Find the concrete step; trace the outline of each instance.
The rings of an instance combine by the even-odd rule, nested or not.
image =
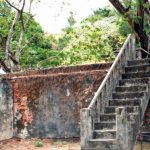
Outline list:
[[[148,114],[149,116],[150,112],[150,108],[147,108],[145,114]]]
[[[143,126],[141,128],[142,132],[148,132],[146,131],[150,132],[150,124],[143,124]]]
[[[141,103],[141,99],[114,99],[109,101],[109,106],[117,106],[115,107],[122,106],[130,106],[128,105],[133,106],[139,106]]]
[[[117,144],[118,146],[118,141],[116,139],[112,139],[108,138],[110,139],[93,139],[89,140],[90,147],[95,148],[97,148],[99,150],[119,150]]]
[[[135,92],[124,92],[126,93],[122,92],[115,92],[117,93],[113,93],[112,96],[113,99],[133,99],[142,98],[144,96],[144,92],[137,92],[139,93]]]
[[[125,72],[128,73],[138,72],[145,71],[150,71],[150,64],[145,65],[131,66],[125,67]]]
[[[150,101],[149,99],[148,107],[150,107]]]
[[[147,90],[147,85],[134,85],[136,86],[133,85],[131,86],[120,86],[116,87],[115,91],[118,92],[143,92]]]
[[[96,123],[94,125],[94,129],[97,130],[102,130],[107,129],[105,130],[110,129],[114,129],[115,131],[116,127],[116,121],[107,121],[109,122],[105,121],[106,122],[102,121],[104,122]]]
[[[111,113],[113,114],[100,114],[100,122],[115,122],[116,120],[116,113]],[[133,112],[135,113],[130,113],[126,114],[128,115],[128,121],[132,121],[133,120],[137,117],[138,113],[139,112]]]
[[[108,138],[115,139],[116,137],[116,130],[94,130],[93,134],[93,138],[96,139],[110,139]]]
[[[150,59],[148,58],[149,59],[144,59],[136,60],[128,61],[128,65],[131,66],[135,66],[138,65],[136,66],[141,65],[149,65],[150,63]]]
[[[142,131],[139,133],[137,135],[138,138],[136,139],[139,141],[141,141],[141,138],[143,142],[150,142],[150,131],[148,130],[146,131]]]
[[[127,86],[140,85],[150,84],[150,78],[137,78],[135,79],[124,79],[119,81],[119,85],[122,86]]]
[[[129,121],[133,123],[135,122],[133,121],[135,121],[138,116],[139,118],[139,115],[137,111],[136,113],[132,113],[128,114],[127,118],[128,120]]]
[[[116,121],[116,115],[114,114],[100,114],[100,121]]]
[[[144,122],[148,125],[150,125],[150,116],[147,116],[149,117],[145,119]]]
[[[150,59],[140,59],[142,60],[137,60],[129,61],[127,67],[125,67],[125,74],[122,74],[122,79],[123,80],[119,81],[119,86],[116,87],[114,93],[112,93],[112,98],[109,102],[107,107],[105,107],[104,112],[104,114],[100,114],[98,119],[101,121],[94,123],[93,139],[90,139],[88,143],[89,143],[89,147],[81,150],[120,150],[119,147],[118,142],[116,139],[116,108],[118,107],[125,106],[127,109],[128,115],[128,119],[131,123],[135,124],[135,120],[138,116],[137,107],[140,107],[142,99],[142,98],[147,90],[147,85],[150,84]],[[149,122],[149,119],[145,120],[147,121],[148,120]]]
[[[110,113],[116,113],[116,108],[119,106],[107,106],[109,107],[105,107],[104,112],[105,113],[109,114]],[[126,106],[127,110],[128,113],[132,113],[136,111],[135,107],[133,106]],[[120,107],[121,107],[121,106],[120,105]],[[136,105],[136,107],[137,107],[137,106]]]
[[[145,71],[141,72],[133,73],[128,73],[122,74],[122,79],[130,79],[139,78],[143,78],[150,77],[150,71],[144,72]]]
[[[149,106],[146,110],[146,113],[150,113],[150,108]]]

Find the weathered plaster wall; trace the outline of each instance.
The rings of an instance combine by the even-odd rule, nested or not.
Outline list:
[[[24,136],[35,137],[63,138],[66,137],[79,137],[79,113],[80,109],[87,106],[92,98],[106,74],[111,64],[98,64],[94,65],[86,65],[74,67],[69,67],[52,69],[48,70],[30,71],[24,73],[9,75],[5,76],[9,81],[12,85],[13,89],[14,101],[14,126],[15,136],[26,137]]]
[[[49,138],[79,137],[79,112],[81,108],[88,106],[91,99],[93,98],[94,92],[96,92],[99,86],[106,74],[111,64],[92,64],[90,65],[75,66],[67,67],[63,67],[51,69],[41,70],[32,70],[25,72],[6,75],[2,75],[3,79],[0,80],[0,105],[1,103],[0,112],[0,140],[11,138],[13,135],[13,120],[14,122],[14,136],[27,137],[25,136],[34,137],[51,137]],[[150,109],[150,104],[145,115],[145,123],[149,128]],[[14,117],[12,117],[12,105],[13,107]],[[13,105],[12,102],[12,96],[13,98]]]
[[[0,141],[3,140],[5,140],[13,137],[13,107],[12,92],[11,85],[4,79],[0,79]]]

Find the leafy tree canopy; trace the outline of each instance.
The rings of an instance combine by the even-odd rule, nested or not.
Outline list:
[[[120,48],[123,43],[125,38],[131,31],[128,25],[124,19],[115,11],[109,8],[105,8],[103,9],[99,9],[93,12],[93,14],[82,20],[80,26],[76,24],[76,22],[73,11],[72,13],[71,11],[68,20],[68,26],[64,29],[62,34],[58,35],[46,35],[43,31],[40,25],[31,17],[27,25],[22,41],[20,49],[21,50],[21,54],[19,59],[19,63],[22,69],[33,68],[43,68],[65,65],[72,65],[90,63],[95,63],[107,61],[111,61],[115,58],[114,52],[120,49]],[[9,5],[5,2],[1,2],[0,5],[0,59],[5,60],[5,55],[4,55],[8,33],[13,20],[15,16],[15,13]],[[15,31],[11,43],[11,55],[15,56],[17,45],[18,47],[18,41],[22,27],[22,23],[21,20],[18,20],[15,26]],[[29,17],[29,13],[24,13],[24,20],[26,21]]]

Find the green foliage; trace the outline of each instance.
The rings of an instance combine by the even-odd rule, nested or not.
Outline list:
[[[8,16],[10,14],[11,8],[6,4],[8,3],[2,2],[0,0],[0,16]]]
[[[100,62],[102,59],[103,61],[109,59],[110,56],[111,58],[112,52],[111,54],[111,49],[108,44],[106,40],[103,37],[102,39],[103,34],[102,30],[97,26],[91,25],[90,26],[85,24],[80,28],[78,28],[74,29],[74,31],[71,36],[71,39],[68,44],[67,47],[64,48],[64,52],[67,53],[67,54],[63,63],[63,64],[67,65],[72,64],[80,64],[94,62]]]
[[[38,34],[38,38],[33,39],[32,44],[32,48],[26,49],[21,58],[22,67],[28,68],[29,67],[42,67],[47,68],[51,66],[52,67],[64,65],[72,65],[90,63],[94,63],[107,61],[111,61],[114,59],[114,55],[113,51],[118,50],[124,42],[125,36],[129,33],[128,29],[124,34],[123,29],[124,27],[128,28],[127,24],[113,11],[109,9],[105,8],[106,9],[99,9],[92,15],[82,21],[79,27],[75,26],[75,21],[72,12],[68,20],[68,27],[65,28],[60,36],[50,36],[43,40]],[[47,47],[48,41],[51,43],[51,47]],[[29,27],[29,31],[31,35],[31,27]],[[37,30],[39,35],[39,32],[41,35],[41,30]],[[30,36],[33,37],[33,35]],[[36,52],[35,50],[36,47]]]
[[[118,30],[119,34],[125,37],[127,37],[128,34],[133,32],[131,30],[131,29],[128,24],[126,20],[123,18],[119,18],[117,22]]]
[[[4,53],[1,47],[0,49],[0,59],[4,59]]]
[[[44,145],[45,144],[41,141],[37,141],[34,143],[35,147],[43,147]]]
[[[114,10],[113,10],[109,8],[102,8],[104,9],[100,8],[98,9],[92,12],[94,13],[88,17],[82,20],[84,21],[81,22],[86,22],[86,21],[91,23],[95,23],[95,22],[103,19],[104,18],[114,16],[115,14]]]
[[[79,26],[76,25],[76,20],[74,19],[74,15],[71,11],[68,20],[68,26],[64,29],[62,35],[50,35],[46,36],[43,31],[40,25],[32,18],[28,24],[24,35],[23,40],[21,47],[21,51],[20,62],[21,68],[39,68],[43,67],[45,68],[58,66],[65,65],[72,65],[90,63],[94,63],[108,61],[112,61],[114,58],[114,51],[119,49],[123,43],[126,36],[130,31],[128,26],[122,18],[114,11],[108,8],[100,9],[93,12],[93,14],[86,18],[81,21],[81,25]],[[0,48],[0,58],[4,59],[4,50],[3,46],[6,41],[9,29],[11,25],[12,21],[14,17],[14,14],[8,6],[0,5],[0,10],[7,8],[3,13],[5,15],[0,15],[0,34],[1,38],[0,43],[1,47]],[[12,48],[12,53],[15,54],[18,41],[20,35],[21,25],[20,20],[15,27],[15,31],[13,39],[11,44]],[[28,14],[24,14],[26,20],[28,18]]]
[[[149,34],[150,36],[150,25],[146,22],[149,22],[147,17],[144,17],[145,21],[144,22],[144,28],[148,36]]]
[[[29,24],[24,37],[24,44],[22,45],[23,51],[22,49],[22,54],[20,60],[21,66],[26,68],[30,67],[32,68],[36,68],[39,61],[46,59],[48,54],[46,53],[51,50],[52,46],[49,39],[46,37],[45,36],[40,25],[32,19]]]
[[[70,12],[70,17],[68,19],[69,26],[72,27],[75,25],[76,21],[74,18],[74,16],[73,12]]]

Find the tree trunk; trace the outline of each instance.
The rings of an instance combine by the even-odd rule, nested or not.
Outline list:
[[[149,37],[145,34],[141,36],[140,41],[141,47],[147,51],[149,51],[148,47],[149,49]],[[148,55],[144,52],[142,52],[142,58],[146,58],[147,56]]]
[[[111,4],[115,7],[118,12],[124,16],[126,16],[128,19],[128,23],[130,26],[132,30],[136,36],[139,42],[140,42],[141,48],[142,48],[147,51],[149,51],[148,44],[149,44],[149,40],[148,36],[145,31],[144,28],[144,17],[145,11],[148,11],[147,13],[149,14],[149,10],[145,10],[144,5],[144,4],[148,2],[147,0],[143,1],[141,1],[139,6],[137,6],[137,17],[141,18],[140,19],[139,22],[133,21],[135,20],[131,18],[133,17],[128,13],[130,10],[130,5],[129,8],[125,8],[119,0],[109,0]],[[147,54],[144,52],[142,52],[142,56],[143,58],[147,57]],[[148,18],[150,18],[150,14],[149,16],[148,14]]]
[[[5,55],[6,63],[8,68],[12,68],[13,63],[10,58],[10,54],[11,56],[10,52],[11,50],[10,49],[13,36],[15,26],[19,18],[20,14],[17,10],[13,21],[10,29],[8,35],[6,43]]]
[[[29,23],[31,16],[29,15],[24,25],[24,29],[21,30],[23,31],[21,31],[19,39],[17,48],[16,49],[15,58],[18,63],[20,58],[21,52],[21,46],[23,39],[24,34],[28,23]]]

